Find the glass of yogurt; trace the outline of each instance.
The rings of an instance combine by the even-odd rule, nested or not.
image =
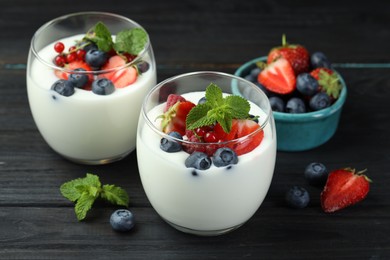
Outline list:
[[[156,85],[156,65],[151,43],[148,34],[139,24],[125,17],[116,14],[97,12],[82,12],[63,16],[48,22],[38,29],[33,36],[28,57],[27,74],[27,87],[29,103],[34,120],[42,136],[52,149],[69,160],[83,164],[103,164],[113,162],[123,158],[135,149],[137,125],[143,99],[151,88]]]
[[[144,101],[139,120],[137,138],[137,156],[139,171],[143,187],[152,206],[164,220],[178,230],[188,233],[206,236],[220,235],[240,227],[254,215],[266,197],[273,175],[276,157],[276,137],[274,121],[271,108],[266,95],[255,85],[244,79],[225,73],[209,71],[202,71],[184,74],[170,78],[160,83],[149,92]],[[249,115],[243,114],[241,119],[232,119],[230,132],[221,133],[221,123],[209,121],[209,126],[195,127],[189,120],[195,121],[193,110],[205,101],[213,103],[209,89],[214,89],[219,88],[226,103],[230,95],[238,96],[246,100],[249,105]],[[231,101],[227,112],[241,106]],[[184,131],[181,117],[185,109],[189,110],[184,123]],[[168,114],[172,117],[167,126],[164,122]],[[204,112],[206,117],[213,112]],[[184,104],[190,102],[194,105]],[[175,96],[173,102],[171,96]]]

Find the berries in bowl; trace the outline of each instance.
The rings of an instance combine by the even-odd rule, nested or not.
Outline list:
[[[303,45],[288,45],[283,36],[283,46],[272,48],[267,56],[259,57],[245,63],[236,70],[235,75],[242,77],[254,83],[265,92],[269,99],[275,120],[278,140],[277,146],[279,151],[302,151],[312,149],[326,143],[336,132],[347,93],[346,85],[341,75],[333,68],[331,63],[325,54],[321,52],[310,53]]]

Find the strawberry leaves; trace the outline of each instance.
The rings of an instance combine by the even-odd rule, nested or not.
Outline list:
[[[206,102],[198,105],[191,110],[187,116],[186,121],[187,129],[192,130],[204,126],[211,125],[215,123],[219,123],[225,132],[228,133],[230,132],[232,125],[232,119],[243,119],[248,118],[250,107],[249,102],[245,99],[239,96],[230,95],[232,96],[223,97],[223,94],[220,88],[216,84],[212,83],[206,88]]]

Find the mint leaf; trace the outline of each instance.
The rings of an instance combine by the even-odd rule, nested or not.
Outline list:
[[[101,197],[107,200],[113,204],[115,204],[127,207],[129,202],[128,193],[127,195],[126,191],[119,187],[117,187],[113,185],[104,185],[103,188],[103,190],[101,194]]]
[[[224,97],[221,89],[216,84],[212,83],[206,88],[205,97],[207,98],[205,103],[198,105],[191,109],[186,119],[186,125],[187,129],[192,130],[200,127],[214,124],[218,122],[226,133],[231,132],[232,120],[235,119],[244,119],[249,118],[250,105],[247,100],[239,96],[231,95]]]
[[[123,52],[129,53],[134,55],[138,55],[144,48],[147,42],[147,35],[145,31],[143,29],[139,28],[135,28],[128,30],[124,30],[118,33],[116,36],[114,47],[115,50],[120,53]]]
[[[102,51],[107,52],[111,50],[113,46],[113,43],[110,31],[109,30],[102,22],[98,22],[95,26],[88,31],[85,37],[87,39],[93,42],[97,45],[98,49]]]
[[[108,201],[114,204],[128,207],[129,200],[128,195],[125,190],[119,187],[112,185],[107,184],[102,187],[101,183],[98,176],[88,173],[87,172],[86,177],[82,178],[75,179],[67,182],[61,185],[60,190],[62,195],[66,198],[75,203],[75,210],[76,216],[78,220],[83,220],[86,216],[88,211],[91,209],[94,202],[99,197]]]
[[[86,192],[82,193],[75,206],[75,210],[76,216],[79,221],[83,220],[86,216],[88,211],[91,209],[96,197],[95,197],[91,195]]]

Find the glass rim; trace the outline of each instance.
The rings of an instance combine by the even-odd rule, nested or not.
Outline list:
[[[45,29],[51,25],[63,20],[73,17],[87,15],[102,15],[116,18],[134,24],[138,28],[140,28],[144,30],[147,36],[147,41],[145,46],[143,50],[139,53],[135,59],[130,62],[128,62],[121,66],[105,70],[82,71],[78,71],[77,74],[103,74],[111,72],[120,70],[131,66],[135,64],[139,61],[146,55],[148,49],[151,48],[150,39],[148,32],[138,23],[133,20],[122,15],[117,14],[109,12],[89,11],[83,12],[76,12],[63,15],[55,18],[45,23],[38,28],[31,39],[30,46],[31,51],[36,58],[43,64],[55,70],[63,72],[70,73],[74,71],[72,69],[68,69],[64,67],[60,67],[56,65],[52,62],[46,60],[41,57],[35,47],[34,42]]]
[[[146,110],[146,105],[152,94],[158,89],[162,86],[174,80],[182,78],[187,77],[205,74],[212,74],[237,80],[244,82],[249,85],[257,92],[266,98],[266,96],[263,91],[259,89],[256,85],[247,80],[237,76],[230,74],[222,72],[214,71],[197,71],[193,72],[185,73],[168,78],[159,83],[150,90],[146,96],[143,102],[141,111],[142,115],[145,120],[147,125],[156,133],[160,136],[169,140],[173,140],[177,142],[191,145],[192,144],[204,146],[207,145],[224,145],[233,143],[242,142],[247,139],[249,139],[262,131],[269,122],[272,115],[273,117],[269,102],[267,101],[269,106],[268,113],[262,109],[265,113],[266,117],[262,122],[259,129],[247,135],[234,139],[226,141],[220,142],[211,142],[207,143],[195,142],[180,139],[172,136],[162,131],[156,127],[148,116]],[[228,93],[232,95],[238,95],[233,93]]]

